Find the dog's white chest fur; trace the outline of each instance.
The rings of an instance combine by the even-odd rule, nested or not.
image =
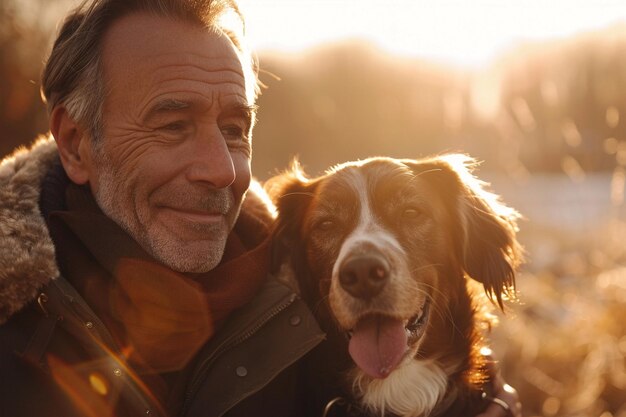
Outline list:
[[[412,360],[397,369],[384,379],[371,379],[360,372],[354,381],[354,388],[357,395],[361,396],[363,404],[369,409],[382,415],[388,412],[405,417],[418,417],[428,415],[444,395],[447,387],[447,374],[433,361],[426,361]]]

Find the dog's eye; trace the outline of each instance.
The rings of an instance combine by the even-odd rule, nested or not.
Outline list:
[[[402,210],[402,217],[405,219],[415,219],[419,218],[422,214],[422,212],[420,209],[413,207],[407,207]]]
[[[321,231],[329,231],[334,229],[336,225],[335,221],[331,219],[322,219],[314,224],[314,228]]]

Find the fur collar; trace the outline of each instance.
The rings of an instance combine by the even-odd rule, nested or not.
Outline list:
[[[54,246],[39,208],[40,185],[43,179],[57,158],[56,145],[52,136],[40,136],[29,149],[20,148],[0,161],[0,324],[6,322],[8,318],[34,299],[40,289],[58,276],[59,272],[55,258]]]

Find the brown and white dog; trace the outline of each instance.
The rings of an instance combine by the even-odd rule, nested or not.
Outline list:
[[[481,388],[489,378],[484,357],[479,352],[485,345],[481,327],[485,327],[485,294],[502,308],[504,299],[514,295],[514,272],[520,256],[520,249],[516,239],[518,213],[500,202],[497,196],[484,190],[483,184],[470,173],[473,160],[463,155],[446,155],[422,160],[375,158],[338,165],[319,178],[308,179],[296,163],[291,171],[270,179],[266,187],[279,212],[274,233],[279,264],[288,265],[293,271],[301,296],[311,304],[332,341],[343,340],[332,335],[341,334],[352,361],[351,370],[342,373],[350,387],[352,399],[369,415],[423,416],[434,415],[469,416],[478,414],[487,405],[481,398]],[[481,284],[485,291],[474,291],[468,277]]]

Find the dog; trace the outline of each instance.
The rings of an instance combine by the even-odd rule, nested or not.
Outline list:
[[[462,154],[449,154],[417,160],[379,157],[337,165],[318,178],[308,178],[296,161],[292,169],[269,180],[265,186],[278,212],[274,227],[275,267],[288,271],[298,292],[311,306],[333,345],[327,354],[347,357],[347,363],[337,366],[335,377],[345,382],[353,415],[442,416],[474,416],[488,406],[483,389],[489,382],[488,362],[481,352],[486,346],[483,330],[490,326],[488,300],[503,309],[505,300],[515,297],[515,271],[521,260],[522,250],[516,239],[518,212],[505,205],[471,173],[476,161]]]

